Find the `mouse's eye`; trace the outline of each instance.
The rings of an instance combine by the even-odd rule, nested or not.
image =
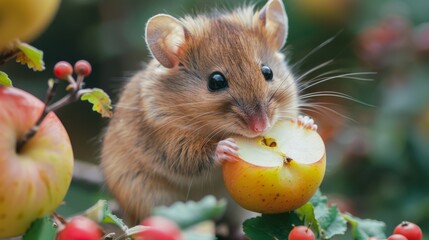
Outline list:
[[[261,71],[266,81],[271,81],[273,78],[273,73],[270,67],[266,66],[267,65],[262,65],[261,67]]]
[[[209,75],[208,80],[208,89],[213,92],[216,91],[222,90],[226,88],[228,88],[228,83],[226,79],[222,73],[217,71],[214,72]]]

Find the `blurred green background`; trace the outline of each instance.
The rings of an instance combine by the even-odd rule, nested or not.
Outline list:
[[[301,60],[311,51],[330,38],[334,37],[332,41],[294,67],[293,71],[299,76],[326,61],[333,60],[331,64],[308,75],[304,80],[308,81],[332,70],[329,77],[346,73],[373,72],[358,77],[370,78],[374,81],[363,81],[338,77],[310,88],[305,93],[320,92],[319,97],[314,97],[311,102],[322,105],[306,113],[315,118],[328,147],[328,165],[326,177],[321,187],[322,191],[343,209],[363,218],[372,218],[387,222],[387,234],[404,219],[420,224],[425,234],[429,234],[429,0],[284,0],[289,17],[289,37],[285,50],[291,65]],[[157,0],[63,0],[55,19],[46,31],[31,44],[44,51],[47,70],[38,74],[18,64],[10,62],[1,67],[13,80],[16,87],[24,89],[43,99],[48,78],[53,77],[52,70],[54,64],[62,59],[73,63],[80,59],[87,59],[93,65],[93,73],[87,80],[87,86],[101,88],[108,92],[115,103],[121,87],[150,58],[143,38],[145,22],[152,16],[159,13],[166,13],[177,16],[198,12],[206,12],[215,7],[231,9],[251,1]],[[57,112],[69,132],[76,159],[97,164],[103,129],[109,121],[92,112],[89,103],[82,102],[73,104]],[[73,187],[66,199],[70,208],[65,211],[81,210],[95,202],[97,198],[105,193],[105,188],[91,187],[83,189]],[[328,90],[347,95],[374,106],[369,106],[342,98],[330,97]],[[256,1],[256,6],[261,7],[266,1]]]

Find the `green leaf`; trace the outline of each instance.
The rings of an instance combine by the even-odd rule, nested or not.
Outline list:
[[[323,238],[327,239],[331,238],[336,235],[344,234],[347,229],[347,222],[343,217],[341,213],[336,206],[328,207],[327,202],[326,196],[323,196],[320,191],[317,191],[310,201],[295,211],[304,222],[305,225],[310,225],[313,231]]]
[[[6,73],[5,73],[1,71],[0,72],[0,86],[12,86],[12,82]]]
[[[325,239],[329,239],[336,235],[341,235],[345,233],[347,229],[347,224],[346,220],[342,217],[342,215],[336,206],[331,206],[328,211],[328,214],[321,216],[318,220],[319,223],[321,236],[325,238]]]
[[[303,223],[299,218],[294,212],[286,212],[288,213],[274,214],[264,214],[261,216],[253,218],[246,220],[243,224],[243,229],[246,235],[250,240],[269,239],[288,239],[289,232],[290,232],[294,225],[302,225]]]
[[[190,201],[184,203],[182,202],[177,202],[172,205],[168,207],[163,206],[153,209],[153,215],[158,215],[166,217],[174,221],[183,229],[191,226],[197,223],[207,220],[213,219],[222,216],[225,210],[226,206],[226,201],[223,199],[217,201],[214,196],[206,196],[198,202]]]
[[[83,215],[99,223],[112,223],[116,225],[122,229],[123,231],[127,231],[128,227],[122,220],[112,213],[110,209],[109,210],[108,202],[105,200],[99,200],[97,203],[85,211]]]
[[[386,239],[386,236],[384,232],[386,227],[384,223],[380,221],[369,219],[361,219],[353,216],[349,214],[343,214],[344,218],[349,222],[352,227],[352,231],[353,239],[358,240],[366,240],[370,237],[376,237],[379,239]]]
[[[50,216],[45,216],[45,217],[37,219],[38,220],[34,221],[23,237],[23,240],[54,240],[56,236],[57,230],[57,226],[53,221]]]
[[[19,43],[17,47],[21,52],[17,54],[16,59],[16,61],[20,63],[25,64],[31,69],[35,71],[43,71],[45,68],[43,58],[43,53],[42,51],[37,49],[30,45],[25,43]]]
[[[106,117],[110,118],[112,116],[112,112],[111,109],[112,109],[110,97],[101,89],[95,88],[93,89],[84,89],[84,94],[82,94],[81,99],[82,101],[86,100],[93,104],[93,110],[99,113],[103,116],[101,117]]]

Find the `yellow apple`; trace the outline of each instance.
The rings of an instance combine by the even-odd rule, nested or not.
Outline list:
[[[50,22],[55,14],[59,6],[60,0],[0,0],[0,51],[9,45],[13,40],[18,39],[25,41],[30,41],[42,32]]]
[[[325,147],[324,142],[316,131],[306,128],[294,122],[279,122],[264,136],[251,139],[239,137],[235,138],[239,149],[239,157],[236,162],[228,161],[223,164],[223,174],[226,187],[233,199],[244,208],[258,213],[279,213],[293,210],[305,204],[315,193],[323,180],[326,162]]]
[[[22,137],[35,123],[44,109],[44,104],[34,96],[24,91],[11,87],[0,86],[0,238],[22,235],[34,220],[45,215],[53,212],[63,200],[71,181],[73,168],[73,153],[68,135],[64,127],[56,115],[52,112],[45,117],[36,134],[17,151],[17,143]]]

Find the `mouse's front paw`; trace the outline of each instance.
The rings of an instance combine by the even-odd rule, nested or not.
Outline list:
[[[231,162],[237,161],[235,157],[238,157],[238,147],[234,139],[232,138],[228,138],[219,142],[218,143],[215,151],[216,161],[219,165],[226,161],[233,161]]]
[[[299,125],[304,127],[305,128],[310,129],[316,131],[318,127],[317,124],[315,124],[313,119],[307,116],[305,116],[299,115],[297,120],[298,124]]]

